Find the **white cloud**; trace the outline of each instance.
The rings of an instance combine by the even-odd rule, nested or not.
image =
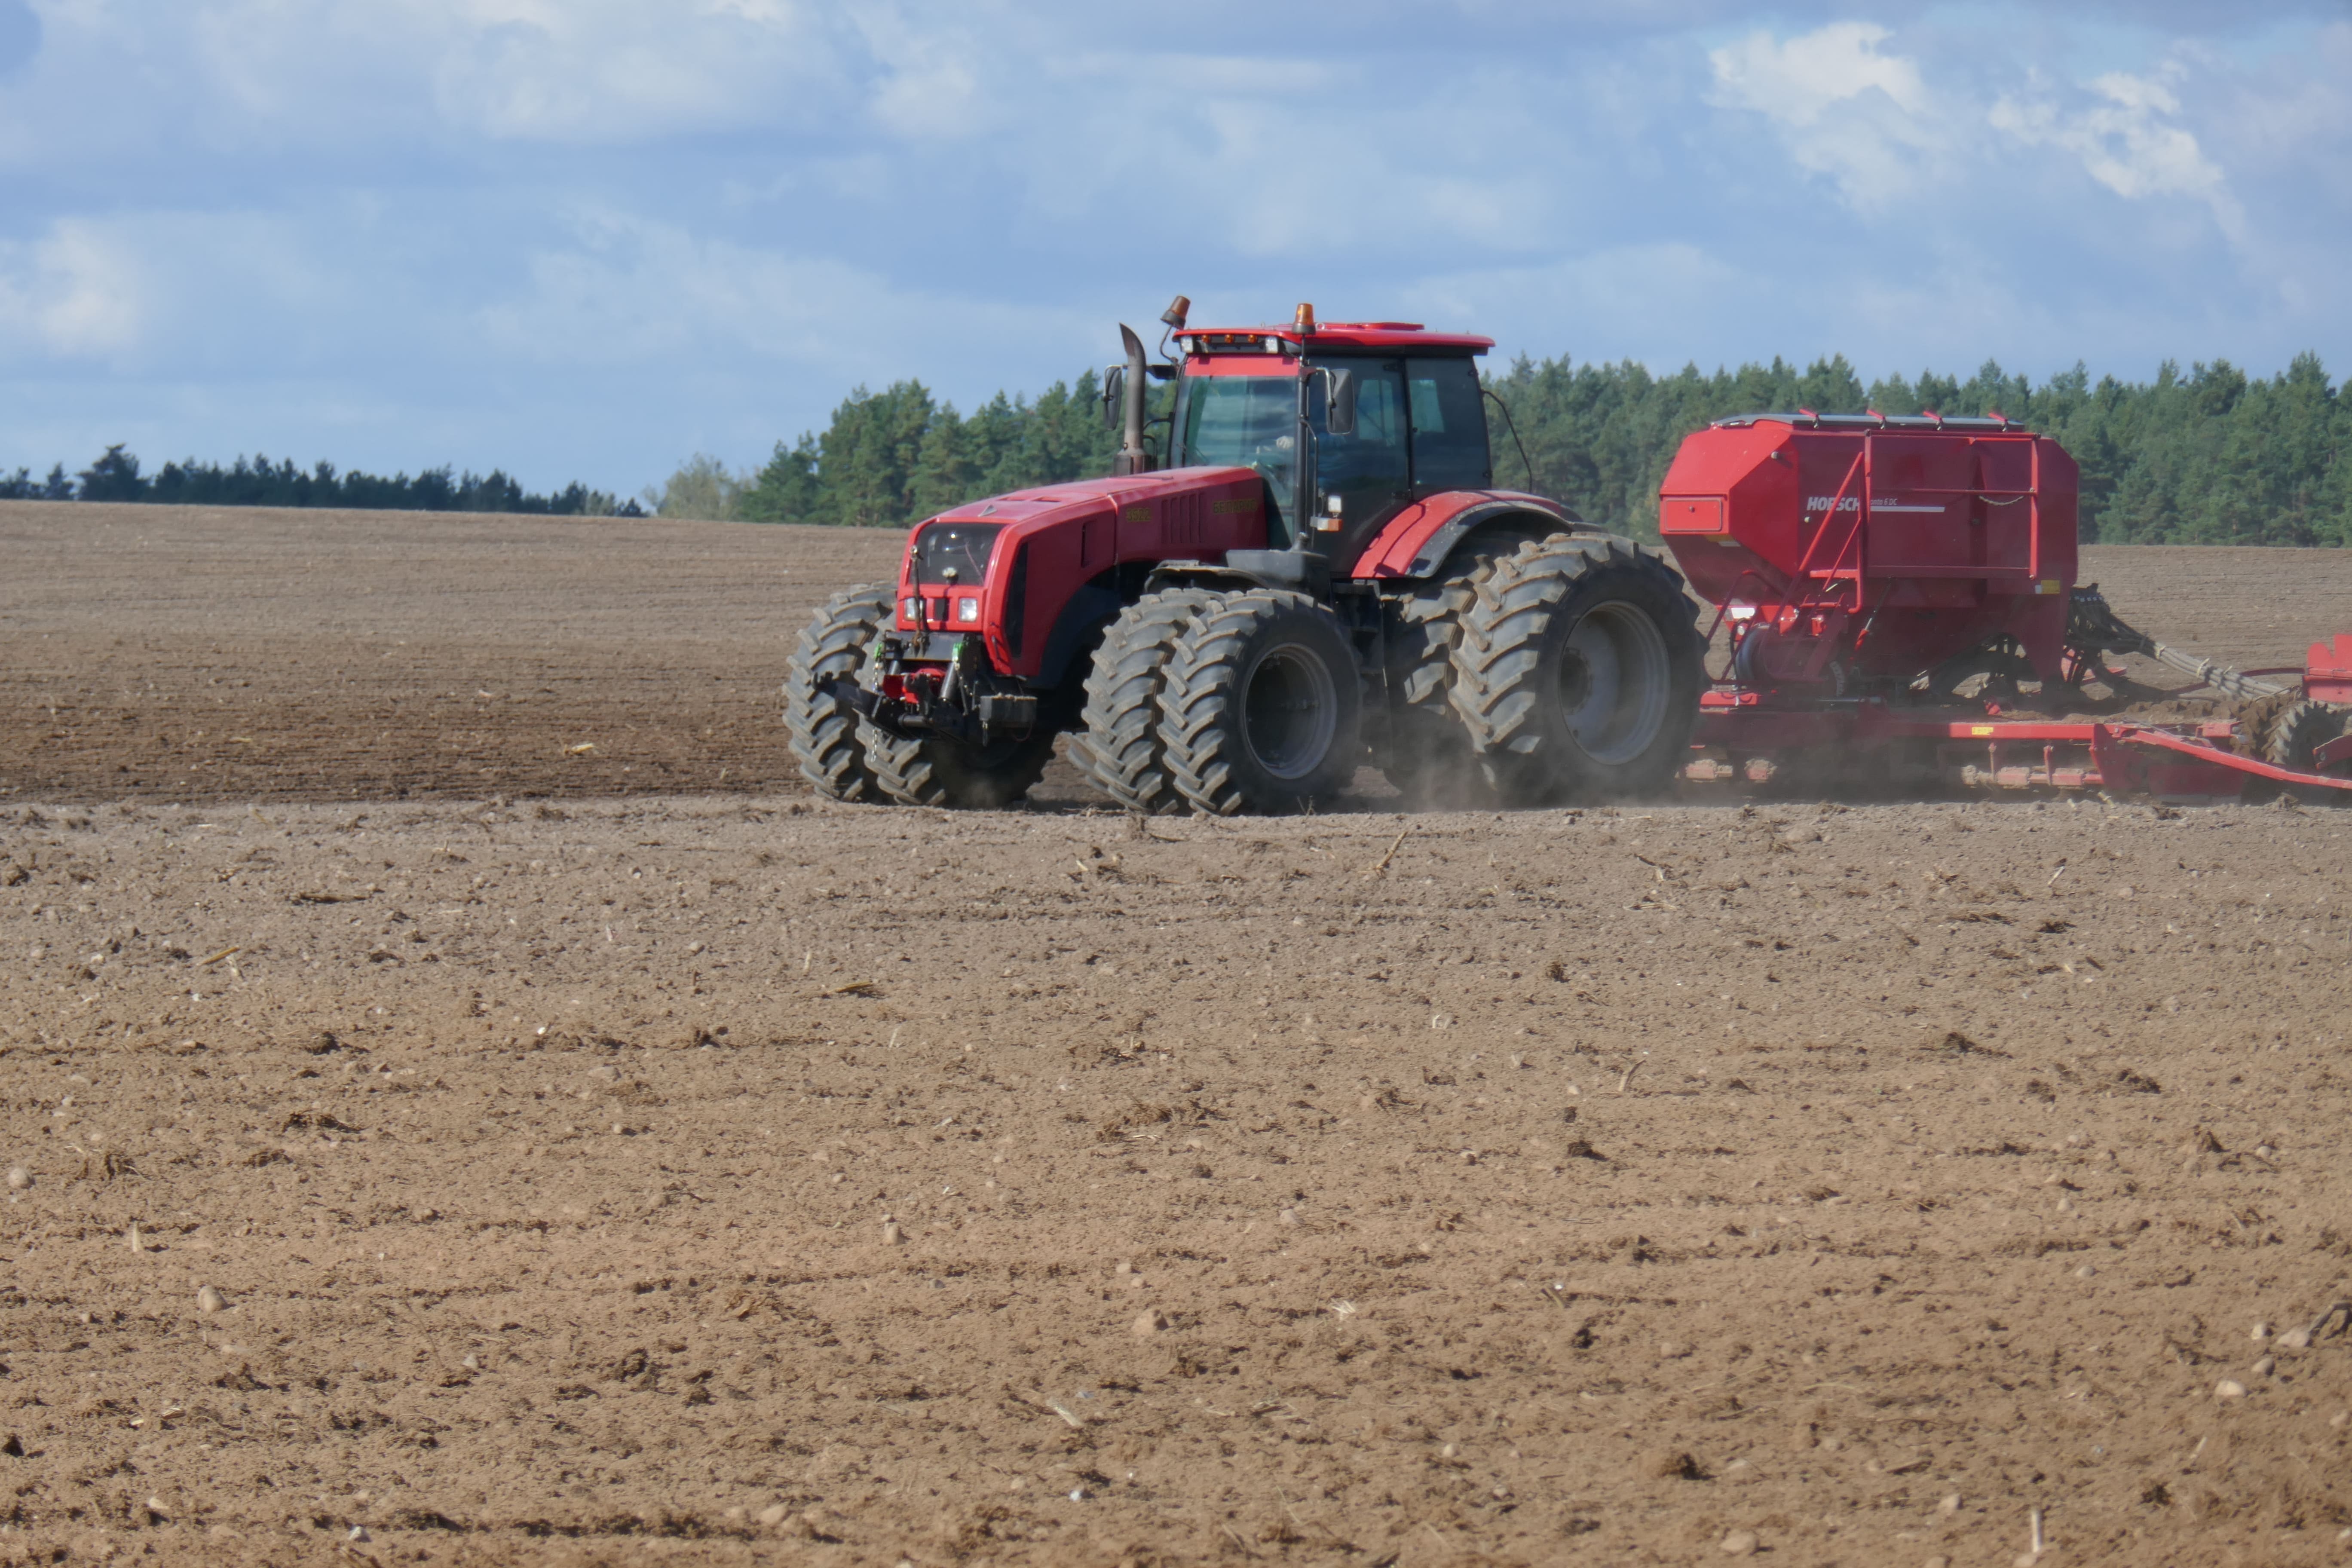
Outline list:
[[[1418,280],[1399,294],[1399,307],[1408,318],[1496,336],[1505,355],[1525,352],[1540,357],[1572,352],[1580,360],[1641,359],[1665,371],[1695,358],[1709,368],[1742,352],[1738,341],[1725,335],[1733,321],[1769,319],[1779,292],[1769,282],[1698,245],[1674,241],[1604,247],[1544,265],[1499,267],[1440,274]]]
[[[640,0],[441,0],[447,11],[422,32],[436,105],[447,120],[503,138],[566,142],[628,142],[659,135],[743,127],[794,119],[793,103],[829,96],[824,79],[836,63],[825,27],[797,7],[776,3],[648,5]]]
[[[236,380],[250,375],[338,369],[444,352],[457,339],[415,313],[415,289],[400,276],[422,260],[416,243],[367,203],[355,203],[323,217],[299,219],[270,212],[142,210],[55,219],[27,239],[0,243],[0,351],[15,351],[26,370],[41,362],[96,363],[110,374],[172,380]]]
[[[1904,57],[1883,55],[1878,48],[1891,35],[1885,27],[1864,22],[1842,22],[1780,42],[1762,31],[1709,54],[1723,104],[1761,111],[1795,127],[1817,124],[1826,110],[1875,89],[1908,113],[1925,110],[1927,96],[1916,62]]]
[[[1666,0],[1612,11],[1599,0],[1371,0],[1339,14],[1295,0],[1203,0],[1173,37],[1155,14],[1064,0],[38,0],[43,47],[0,91],[2,426],[49,431],[48,408],[90,407],[89,431],[165,428],[159,450],[260,442],[373,465],[494,461],[630,491],[698,446],[742,462],[824,416],[852,384],[918,375],[960,399],[1039,386],[1106,356],[1118,314],[1140,324],[1178,287],[1202,301],[1195,318],[1262,319],[1311,298],[1331,317],[1400,317],[1492,332],[1514,349],[1702,363],[1844,351],[1864,369],[2073,361],[2143,374],[2163,354],[2269,363],[2352,332],[2339,260],[2352,242],[2352,26],[2290,18],[2221,47],[2180,39],[2204,12],[2185,0],[2007,1],[1994,21],[1954,0],[1873,16],[1850,0],[1764,31],[1738,0]],[[221,409],[214,424],[173,423],[206,397]],[[2211,216],[2243,209],[2233,246]]]
[[[995,62],[986,59],[987,51],[960,26],[908,22],[898,10],[878,7],[861,14],[857,24],[862,38],[885,74],[872,88],[872,110],[878,122],[894,134],[909,139],[957,140],[979,133],[992,120],[981,79]]]
[[[2075,156],[2094,180],[2127,200],[2181,195],[2206,202],[2233,237],[2242,231],[2242,209],[2230,192],[2222,171],[2204,153],[2195,134],[2177,122],[2182,102],[2165,80],[2117,72],[2102,75],[2088,84],[2094,103],[2070,110],[2046,97],[2030,101],[2005,96],[1991,105],[1987,116],[1992,126],[2029,146],[2052,145]],[[2176,82],[2183,71],[2176,64],[2168,74]]]
[[[1916,189],[1934,163],[1937,149],[1948,143],[1939,125],[1944,119],[1914,59],[1880,51],[1891,35],[1885,27],[1864,22],[1838,22],[1782,41],[1763,31],[1710,53],[1716,106],[1760,113],[1775,123],[1801,167],[1833,177],[1849,198],[1862,204],[1881,205]]]
[[[146,289],[138,251],[103,226],[79,218],[58,221],[37,240],[0,246],[0,343],[62,358],[110,358],[132,348],[139,341],[148,315]]]
[[[824,9],[792,0],[413,0],[351,5],[340,0],[50,0],[45,10],[46,44],[20,88],[0,105],[0,147],[11,151],[52,133],[35,156],[139,138],[173,148],[417,147],[419,136],[446,144],[480,140],[598,146],[751,127],[803,125],[848,96],[843,83],[863,69],[854,31]]]
[[[1088,310],[1070,306],[1032,307],[973,298],[939,288],[908,287],[838,258],[711,239],[673,224],[609,210],[579,218],[563,240],[543,243],[530,260],[527,281],[470,311],[469,325],[480,342],[509,361],[548,365],[616,368],[656,362],[684,365],[745,359],[793,367],[823,382],[821,395],[835,399],[854,382],[936,377],[936,365],[1003,353],[1007,344],[1083,364],[1103,326]]]
[[[2052,147],[2071,155],[2093,180],[2128,202],[2182,196],[2206,204],[2232,237],[2243,233],[2243,214],[2222,173],[2189,127],[2179,89],[2189,70],[2177,58],[2155,73],[2106,72],[2076,88],[2048,87],[1988,98],[1969,91],[1974,60],[1949,59],[1946,79],[1930,84],[1915,58],[1888,51],[1889,30],[1866,22],[1839,22],[1783,40],[1761,32],[1710,53],[1716,106],[1764,115],[1801,167],[1832,177],[1851,203],[1870,208],[1928,190],[1979,189],[1987,164],[1979,128],[1989,126],[2021,147]]]

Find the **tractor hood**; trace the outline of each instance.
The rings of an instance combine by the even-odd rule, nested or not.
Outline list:
[[[1228,550],[1265,548],[1268,511],[1265,480],[1248,468],[1200,468],[1070,481],[1016,491],[949,509],[913,529],[902,565],[897,624],[900,629],[982,634],[992,664],[1002,673],[1047,684],[1058,679],[1063,663],[1123,602],[1114,574],[1120,565],[1187,559],[1217,563]]]
[[[971,502],[940,513],[919,528],[943,521],[1033,525],[1048,525],[1105,511],[1123,512],[1137,507],[1150,512],[1173,497],[1241,481],[1256,482],[1256,473],[1244,468],[1198,468],[1166,470],[1131,476],[1087,479],[1024,489]]]

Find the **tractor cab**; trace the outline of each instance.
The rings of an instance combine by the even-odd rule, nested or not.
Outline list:
[[[1151,369],[1176,378],[1176,397],[1163,460],[1168,468],[1251,468],[1267,485],[1267,547],[1351,562],[1403,507],[1436,494],[1489,489],[1493,468],[1476,359],[1494,346],[1486,337],[1429,332],[1414,322],[1317,322],[1311,307],[1303,305],[1290,326],[1208,330],[1171,322],[1174,363]],[[1139,467],[1160,466],[1147,451]]]

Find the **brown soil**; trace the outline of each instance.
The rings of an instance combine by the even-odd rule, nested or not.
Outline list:
[[[796,636],[823,598],[844,585],[893,576],[901,536],[893,532],[638,521],[215,510],[0,501],[0,557],[9,571],[0,625],[11,656],[0,673],[0,800],[299,801],[511,795],[583,798],[679,791],[760,795],[801,788],[777,721],[781,679]],[[2099,579],[2120,616],[2174,645],[2245,666],[2299,664],[2312,638],[2352,626],[2352,552],[2105,548],[2085,551],[2084,577]],[[1050,799],[1086,799],[1075,773],[1058,765],[1047,779]],[[2183,684],[2177,673],[2135,659],[2134,678],[2165,689]]]
[[[2283,1338],[2352,1292],[2343,816],[2322,810],[1920,804],[1126,823],[1066,791],[1034,810],[977,816],[826,805],[784,790],[769,698],[792,629],[822,590],[888,560],[887,541],[769,531],[404,520],[375,553],[267,518],[99,520],[97,552],[29,546],[52,513],[1,510],[13,574],[0,867],[0,1161],[27,1173],[0,1223],[0,1559],[430,1563],[1696,1563],[1745,1534],[1775,1563],[2010,1563],[2041,1509],[2053,1562],[2326,1563],[2352,1522],[2352,1337]],[[182,592],[212,539],[237,607],[213,626]],[[210,746],[221,731],[282,737],[284,767]],[[179,530],[145,554],[128,525]]]
[[[823,597],[851,582],[890,578],[901,536],[882,531],[747,527],[685,522],[0,503],[0,553],[11,572],[0,626],[12,653],[0,685],[0,795],[94,800],[364,800],[510,793],[582,797],[682,789],[759,793],[799,786],[778,720],[781,680],[796,636]]]

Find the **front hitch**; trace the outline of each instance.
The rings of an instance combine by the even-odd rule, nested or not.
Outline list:
[[[877,690],[852,675],[841,674],[820,679],[820,689],[846,703],[875,726],[903,740],[936,733],[978,747],[998,741],[1024,739],[1034,731],[1040,719],[1040,699],[990,668],[977,638],[968,636],[958,640],[945,672],[933,676],[938,666],[919,666],[920,673],[911,672],[895,640],[885,637],[877,646],[867,668],[884,678],[884,689]]]

